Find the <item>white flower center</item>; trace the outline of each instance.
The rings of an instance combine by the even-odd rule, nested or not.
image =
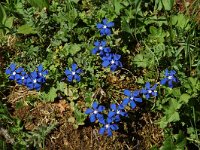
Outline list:
[[[36,83],[38,81],[35,79],[34,78],[33,83]]]
[[[133,100],[135,98],[131,97],[130,100]]]
[[[152,90],[148,90],[148,93],[152,93]]]
[[[103,47],[101,46],[100,45],[99,50],[103,50]]]
[[[172,79],[173,77],[172,76],[168,76],[168,79]]]
[[[118,111],[115,113],[120,114],[120,110],[116,110]]]
[[[75,75],[77,73],[74,71],[73,70],[72,75]]]
[[[111,60],[111,64],[114,64],[116,62],[113,60]]]
[[[14,70],[13,75],[16,75],[16,72]]]
[[[22,76],[21,79],[24,80],[24,76]]]
[[[105,125],[106,129],[107,129],[111,126],[108,124]]]
[[[103,27],[104,29],[108,27],[106,26],[105,24]]]
[[[94,110],[94,114],[97,114],[99,112],[96,110]]]
[[[40,76],[42,76],[42,73],[39,73]]]

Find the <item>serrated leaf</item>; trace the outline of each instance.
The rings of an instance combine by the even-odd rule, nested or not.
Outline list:
[[[167,115],[167,121],[168,123],[173,122],[179,121],[180,120],[179,113],[177,112],[172,113],[174,114]]]
[[[183,103],[188,103],[189,100],[191,96],[189,94],[185,93],[180,96],[180,101],[185,102]]]
[[[144,56],[143,54],[137,54],[134,58],[134,63],[137,65],[139,66],[137,67],[141,67],[146,68],[147,66],[148,61]]]
[[[57,96],[57,89],[53,87],[52,87],[48,93],[43,92],[42,91],[41,96],[44,101],[48,101],[53,102],[54,100]]]
[[[72,55],[74,55],[80,51],[81,49],[80,45],[76,44],[74,44],[70,46],[69,53]]]
[[[28,0],[31,5],[35,7],[40,9],[45,8],[43,7],[49,8],[49,1],[47,0]]]
[[[17,33],[26,34],[24,35],[29,34],[36,34],[37,33],[34,28],[30,26],[27,24],[20,26],[17,31],[19,32]]]

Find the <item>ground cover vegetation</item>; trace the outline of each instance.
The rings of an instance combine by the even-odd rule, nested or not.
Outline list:
[[[2,150],[13,149],[52,149],[122,149],[167,150],[200,149],[200,68],[200,0],[126,0],[48,0],[2,0],[0,4],[0,137],[0,146]]]

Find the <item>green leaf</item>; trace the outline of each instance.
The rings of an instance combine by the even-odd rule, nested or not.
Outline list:
[[[13,24],[14,17],[11,17],[7,18],[5,22],[5,26],[9,28],[12,28]]]
[[[45,8],[43,7],[49,8],[49,1],[47,0],[28,0],[31,5],[37,8],[41,9]]]
[[[171,10],[174,4],[174,0],[162,0],[163,5],[165,10],[169,10],[167,11]]]
[[[120,14],[120,11],[123,7],[123,5],[121,5],[119,0],[113,0],[114,7],[116,14]]]
[[[4,24],[7,17],[7,16],[4,8],[1,4],[0,2],[0,23],[3,24]]]
[[[189,103],[188,102],[191,96],[189,94],[185,93],[181,95],[180,100],[181,101],[185,103]]]
[[[134,58],[134,60],[133,60],[135,64],[139,67],[141,67],[146,68],[148,63],[148,59],[145,58],[143,54],[137,54]]]
[[[53,102],[54,100],[57,96],[57,89],[53,87],[52,87],[48,93],[43,92],[41,93],[41,97],[44,101]]]
[[[167,121],[168,123],[173,122],[179,121],[180,120],[179,113],[177,112],[172,113],[174,114],[167,115]]]
[[[23,25],[18,28],[18,33],[25,34],[25,35],[28,34],[36,34],[37,33],[34,28],[30,26],[27,24]]]
[[[81,48],[79,44],[72,44],[74,45],[70,45],[69,53],[72,55],[75,55],[77,53],[81,50]]]

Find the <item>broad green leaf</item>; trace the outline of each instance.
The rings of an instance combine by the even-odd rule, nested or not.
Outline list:
[[[5,24],[6,27],[10,28],[14,25],[13,24],[14,17],[10,17],[6,19]]]
[[[173,122],[179,121],[180,120],[179,113],[178,112],[174,112],[174,113],[167,116],[167,121],[168,123]]]
[[[69,53],[72,55],[74,55],[80,51],[81,49],[80,45],[76,44],[72,44],[74,45],[70,45]]]
[[[163,5],[165,10],[169,10],[167,11],[171,10],[174,4],[174,0],[162,0]]]
[[[45,8],[43,7],[49,8],[49,1],[47,0],[28,0],[31,5],[37,8],[41,9]]]
[[[148,63],[148,60],[145,58],[143,54],[137,54],[134,58],[134,62],[137,66],[138,64],[138,67],[141,67],[146,68]]]
[[[190,98],[190,95],[186,93],[185,93],[181,95],[180,100],[181,101],[185,103],[189,103],[188,102]]]
[[[4,8],[1,4],[0,2],[0,23],[3,24],[4,24],[7,17],[7,16]]]
[[[119,0],[113,0],[114,7],[116,14],[120,14],[120,11],[123,7],[123,5],[121,5]]]
[[[54,100],[57,96],[57,89],[53,87],[52,87],[48,93],[42,92],[41,94],[41,98],[45,101],[53,102]]]
[[[27,24],[20,26],[17,31],[19,32],[17,33],[26,34],[36,34],[37,33],[34,28],[30,26]]]

